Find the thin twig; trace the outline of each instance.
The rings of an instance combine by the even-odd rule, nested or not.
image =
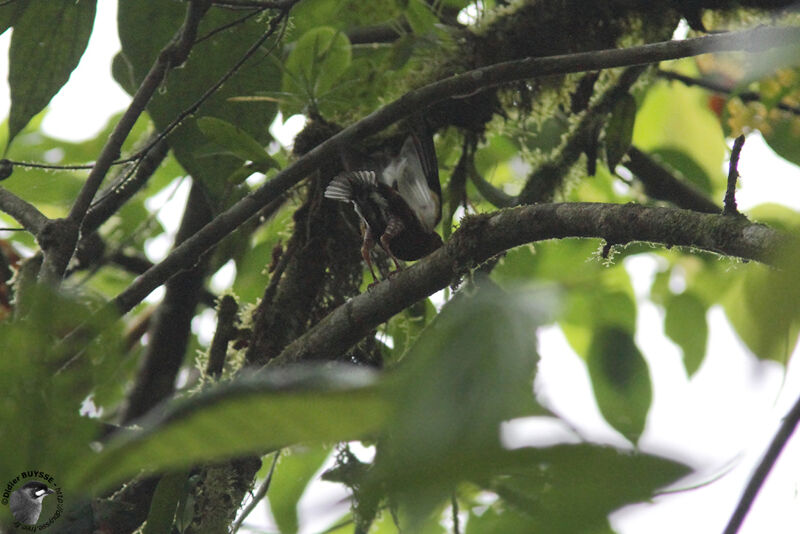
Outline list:
[[[678,81],[686,85],[700,87],[714,92],[737,97],[744,102],[755,102],[762,101],[762,97],[761,93],[754,91],[737,92],[736,87],[722,83],[707,79],[690,77],[677,72],[666,70],[660,70],[656,73],[664,79]],[[774,105],[778,109],[792,113],[796,115],[800,115],[800,107],[791,105],[781,101]]]
[[[113,300],[120,313],[126,313],[155,289],[180,270],[190,267],[202,253],[237,228],[266,205],[317,169],[325,161],[338,155],[340,148],[379,132],[402,118],[450,97],[533,77],[644,64],[714,52],[741,50],[761,50],[785,45],[800,38],[800,28],[782,28],[763,27],[752,30],[714,35],[692,39],[656,43],[624,49],[612,49],[541,58],[530,58],[488,66],[438,81],[408,93],[341,131],[316,147],[277,174],[262,186],[220,214],[194,236],[175,249],[160,263],[136,280]]]
[[[236,533],[241,527],[243,522],[252,511],[256,508],[258,504],[267,494],[270,487],[276,465],[280,456],[280,450],[276,450],[274,454],[272,463],[266,479],[258,489],[251,500],[239,516],[234,522],[231,528],[231,532]]]
[[[81,224],[92,201],[112,162],[117,159],[121,147],[133,126],[166,76],[169,70],[180,66],[188,59],[191,49],[195,42],[198,27],[203,16],[210,6],[210,0],[193,0],[189,3],[184,23],[170,42],[159,54],[155,62],[134,95],[131,103],[116,125],[106,144],[101,152],[69,214],[70,220]]]
[[[131,103],[117,123],[99,155],[74,203],[66,219],[58,223],[58,227],[53,230],[58,233],[58,239],[53,241],[49,248],[42,248],[44,255],[40,276],[42,280],[57,283],[61,279],[74,252],[80,230],[91,203],[108,171],[111,166],[119,156],[121,148],[137,120],[165,78],[170,69],[180,66],[186,61],[196,38],[197,28],[203,16],[210,7],[210,0],[190,0],[184,23],[170,42],[162,50],[134,96]]]
[[[148,153],[155,145],[163,140],[187,118],[197,112],[199,108],[225,84],[261,47],[275,32],[278,28],[280,24],[287,16],[290,11],[287,10],[282,12],[270,22],[270,26],[267,31],[248,48],[231,68],[216,82],[203,93],[192,105],[180,112],[176,118],[163,130],[143,149],[137,153],[137,156],[142,156]],[[289,2],[292,6],[300,0],[292,0]]]
[[[459,515],[459,510],[457,498],[455,491],[451,494],[451,507],[453,526],[453,534],[460,534],[460,529],[459,520],[458,513]]]
[[[741,526],[768,475],[800,421],[800,397],[785,417],[764,456],[752,475],[742,495],[738,504],[725,529],[723,534],[736,534]]]
[[[47,164],[32,162],[19,161],[15,160],[3,159],[0,163],[4,163],[27,168],[35,168],[53,170],[85,170],[92,169],[95,165],[94,163],[90,164],[69,165]]]
[[[742,148],[746,137],[742,134],[735,139],[732,150],[729,165],[729,169],[727,181],[727,186],[724,201],[723,215],[739,215],[735,198],[736,183],[739,176],[738,169],[738,164]]]

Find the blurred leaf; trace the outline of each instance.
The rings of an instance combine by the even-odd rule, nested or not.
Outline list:
[[[692,156],[681,150],[668,148],[660,148],[652,151],[651,155],[653,155],[658,162],[677,172],[679,177],[683,177],[704,192],[708,194],[713,194],[711,179],[708,174],[692,157]]]
[[[764,139],[775,152],[780,156],[796,165],[800,165],[800,117],[786,113],[778,114],[778,118],[769,121],[768,127],[762,128],[762,134]]]
[[[636,100],[632,95],[626,93],[623,97],[618,100],[615,104],[606,127],[605,141],[606,157],[607,164],[609,169],[613,170],[622,158],[627,152],[631,145],[637,109]]]
[[[162,476],[158,483],[152,498],[146,522],[142,530],[142,534],[159,534],[171,531],[175,518],[178,503],[185,492],[188,471],[180,471],[172,473],[168,473]]]
[[[301,366],[286,368],[216,386],[203,393],[173,403],[140,422],[144,430],[120,436],[108,444],[101,452],[86,459],[65,475],[69,483],[82,488],[101,488],[138,472],[142,469],[159,470],[185,467],[198,462],[213,461],[249,453],[260,452],[296,443],[308,443],[359,439],[375,431],[385,423],[387,407],[374,386],[374,376],[365,369],[348,366]]]
[[[698,164],[706,176],[711,177],[713,193],[724,191],[725,185],[725,177],[722,171],[724,158],[727,150],[723,133],[718,118],[707,106],[707,94],[704,90],[694,87],[689,87],[677,82],[658,82],[649,89],[637,115],[632,142],[639,148],[649,153],[657,152],[669,149],[681,152]],[[692,175],[685,176],[692,180]]]
[[[47,472],[62,480],[67,471],[79,464],[78,457],[97,436],[95,422],[79,414],[83,401],[98,383],[103,383],[111,374],[120,355],[119,340],[123,337],[114,324],[114,314],[95,315],[90,313],[100,305],[83,295],[79,298],[54,291],[48,287],[28,283],[18,288],[16,311],[22,318],[0,322],[0,346],[3,354],[0,365],[0,440],[13,446],[4,447],[0,460],[0,473],[15,473],[28,468]],[[69,342],[61,339],[72,331],[73,335]],[[74,332],[83,323],[82,331]]]
[[[330,454],[331,446],[315,446],[304,450],[294,450],[288,453],[283,453],[275,470],[268,495],[271,511],[281,534],[297,533],[299,524],[297,505],[312,477],[321,467]]]
[[[405,12],[406,19],[411,27],[412,31],[417,34],[423,34],[433,30],[435,26],[439,21],[428,3],[421,0],[409,0],[407,3],[407,8]]]
[[[227,149],[234,155],[245,161],[251,161],[257,164],[259,172],[265,172],[271,168],[278,167],[277,163],[273,160],[262,146],[251,136],[240,128],[226,121],[213,117],[202,117],[197,120],[198,127],[208,139]]]
[[[673,296],[666,301],[665,308],[666,313],[664,325],[665,334],[679,346],[683,353],[683,363],[688,375],[693,376],[702,363],[706,353],[706,347],[708,335],[708,327],[706,319],[707,308],[699,297],[687,292]]]
[[[656,490],[687,474],[689,470],[686,466],[667,459],[649,455],[628,453],[608,447],[587,444],[561,445],[543,449],[524,449],[502,452],[503,462],[510,465],[488,486],[515,510],[512,521],[505,520],[499,524],[526,525],[525,530],[484,530],[484,532],[545,532],[549,534],[605,533],[610,531],[607,517],[613,511],[627,504],[650,499]]]
[[[9,52],[9,80],[11,103],[9,115],[9,144],[31,119],[45,107],[66,82],[82,56],[92,31],[96,7],[96,0],[82,0],[75,2],[55,2],[48,0],[29,0],[24,11],[15,22]]]
[[[0,11],[0,35],[4,33],[8,29],[13,26],[28,6],[28,2],[20,1],[15,1],[10,4],[5,5]]]
[[[486,472],[492,460],[486,453],[499,447],[499,425],[504,419],[543,412],[533,397],[532,384],[537,359],[535,329],[551,313],[554,298],[546,292],[518,291],[510,295],[488,286],[479,288],[473,296],[462,295],[446,305],[436,319],[424,332],[398,368],[390,393],[395,409],[388,435],[380,442],[371,484],[388,485],[389,493],[402,501],[409,516],[411,530],[449,496],[456,483],[477,472]],[[374,486],[366,485],[363,493],[369,493]]]
[[[197,126],[196,119],[210,116],[225,120],[248,134],[262,147],[271,139],[268,130],[278,108],[274,102],[256,101],[229,101],[231,97],[251,95],[280,88],[280,73],[276,62],[251,59],[193,114],[194,119],[187,119],[171,133],[168,139],[177,159],[188,173],[203,182],[217,206],[228,190],[225,178],[241,166],[240,158],[220,154],[218,149],[210,143]],[[163,130],[185,110],[189,108],[239,60],[245,52],[265,32],[265,22],[251,18],[236,25],[236,30],[219,32],[195,44],[186,63],[180,68],[169,71],[165,81],[149,103],[147,109],[158,130]],[[186,3],[155,0],[120,0],[118,11],[118,29],[126,66],[120,59],[115,62],[114,74],[121,85],[129,89],[140,84],[163,48],[182,25],[186,9]],[[211,9],[204,18],[197,33],[204,35],[239,18],[240,14],[236,10]],[[272,41],[268,41],[254,56],[261,57],[267,53]]]
[[[617,327],[605,327],[597,330],[594,334],[587,354],[587,364],[598,406],[605,419],[631,442],[636,443],[644,429],[648,412],[652,401],[652,389],[647,364],[633,340],[631,333]]]
[[[723,301],[723,306],[728,318],[738,335],[751,351],[760,359],[773,360],[786,365],[797,343],[800,330],[800,296],[796,289],[796,279],[792,281],[786,278],[786,273],[775,272],[772,268],[757,264],[751,264],[740,272]]]
[[[324,26],[315,28],[307,32],[301,37],[285,62],[285,70],[283,80],[282,90],[299,96],[315,106],[334,86],[351,64],[352,56],[350,42],[344,34],[331,27]]]

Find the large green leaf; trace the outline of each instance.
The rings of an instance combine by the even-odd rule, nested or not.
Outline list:
[[[0,474],[13,475],[25,470],[34,469],[51,473],[62,486],[68,470],[75,468],[77,458],[90,442],[97,438],[97,427],[91,420],[80,415],[82,403],[97,385],[108,380],[120,356],[119,341],[123,334],[113,326],[114,316],[93,316],[90,311],[98,305],[84,296],[77,298],[28,282],[17,286],[16,313],[22,317],[0,323],[0,346],[2,350],[0,361],[0,440],[5,444],[0,459]],[[70,341],[58,341],[84,323],[83,335],[74,335]],[[100,337],[93,342],[89,342],[94,336]]]
[[[631,145],[637,109],[636,102],[633,96],[629,94],[624,94],[615,104],[606,127],[605,138],[606,161],[609,169],[613,170],[629,149]]]
[[[725,177],[721,170],[727,149],[723,132],[717,117],[707,106],[707,93],[702,89],[686,86],[678,82],[658,82],[649,89],[637,115],[633,136],[633,143],[639,148],[648,152],[667,149],[682,153],[699,165],[705,175],[711,178],[713,192],[724,191]],[[695,69],[691,62],[678,62],[675,68]]]
[[[690,292],[685,292],[668,299],[665,306],[666,315],[664,325],[665,334],[679,346],[683,353],[683,363],[688,375],[692,376],[699,368],[705,356],[708,333],[708,327],[706,319],[707,307],[700,298]]]
[[[446,306],[435,320],[423,333],[400,365],[390,394],[395,408],[392,426],[380,444],[371,484],[388,485],[388,490],[407,506],[411,523],[417,524],[448,496],[457,482],[491,469],[492,459],[488,452],[499,448],[499,425],[505,419],[543,412],[533,397],[532,384],[537,358],[534,330],[551,313],[553,297],[546,292],[521,292],[506,294],[497,289],[483,288],[470,297],[464,294]],[[370,487],[365,487],[361,494],[371,494]]]
[[[688,467],[667,459],[643,454],[631,454],[607,447],[587,444],[561,445],[544,449],[525,449],[501,453],[497,460],[508,464],[502,475],[492,480],[487,487],[500,495],[519,515],[510,524],[522,523],[527,517],[527,528],[523,532],[545,532],[550,534],[605,533],[610,531],[607,518],[612,511],[628,504],[649,499],[656,490],[687,474]],[[467,532],[478,534],[484,532],[518,532],[511,530],[472,530],[468,527]]]
[[[786,364],[797,343],[800,330],[800,295],[797,290],[797,279],[791,280],[783,273],[777,272],[763,265],[751,264],[739,274],[732,289],[725,297],[723,304],[727,316],[740,338],[758,358],[777,361]]]
[[[46,0],[29,0],[24,11],[15,22],[9,52],[9,79],[11,102],[9,117],[9,143],[35,115],[44,109],[51,99],[67,81],[71,73],[77,65],[86,47],[92,30],[96,7],[96,0],[82,0],[66,2]]]
[[[387,410],[385,402],[374,385],[374,376],[364,369],[341,366],[301,367],[268,373],[217,386],[203,393],[169,405],[161,413],[141,422],[144,430],[123,435],[110,443],[99,453],[90,457],[69,473],[69,481],[80,488],[100,488],[145,469],[158,470],[181,468],[200,462],[213,461],[250,453],[256,453],[296,443],[337,441],[362,438],[375,432],[385,423]]]
[[[251,18],[225,31],[219,32],[195,44],[188,60],[181,68],[170,70],[167,78],[148,105],[148,111],[157,128],[162,131],[183,111],[190,107],[242,57],[245,52],[266,30],[265,22]],[[163,47],[167,44],[182,24],[187,4],[157,0],[120,0],[118,12],[118,26],[123,56],[115,61],[114,73],[121,85],[128,89],[142,81]],[[271,102],[246,100],[231,102],[230,97],[254,95],[260,91],[277,90],[280,83],[280,73],[274,63],[265,59],[271,40],[200,107],[193,117],[216,117],[236,126],[263,146],[270,140],[268,129],[276,113],[276,105]],[[225,179],[242,165],[238,157],[220,153],[218,145],[212,143],[202,134],[194,120],[188,119],[168,137],[177,159],[188,173],[201,180],[216,200],[220,200],[226,190]],[[240,14],[234,10],[211,8],[200,25],[199,35],[204,35],[239,18]]]
[[[630,332],[617,327],[605,327],[597,330],[594,334],[587,355],[587,364],[598,406],[605,419],[628,439],[635,444],[644,429],[648,412],[652,401],[652,390],[648,367]]]
[[[285,92],[295,95],[300,102],[305,102],[313,109],[318,109],[319,104],[333,88],[351,64],[352,57],[351,46],[347,37],[333,28],[322,26],[306,32],[298,41],[286,61],[282,87]]]
[[[293,534],[297,532],[299,526],[297,505],[312,477],[321,467],[330,454],[332,448],[328,446],[316,446],[308,448],[296,449],[287,453],[283,453],[275,470],[268,494],[270,510],[282,534]]]

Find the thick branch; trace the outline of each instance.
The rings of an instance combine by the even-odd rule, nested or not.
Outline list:
[[[766,226],[750,223],[743,219],[670,208],[598,203],[547,203],[502,210],[490,215],[474,216],[463,220],[461,227],[443,247],[415,265],[349,301],[332,312],[305,334],[289,345],[275,361],[282,363],[312,360],[332,360],[382,323],[415,302],[448,286],[473,267],[508,249],[530,242],[575,237],[604,239],[610,243],[650,242],[664,245],[689,247],[741,258],[767,261],[772,251],[779,246],[781,235]]]
[[[190,270],[181,273],[167,282],[165,295],[151,324],[149,332],[150,340],[133,388],[130,393],[122,422],[127,423],[143,415],[173,392],[175,379],[184,359],[191,331],[191,321],[198,303],[207,269],[207,261],[201,261]],[[213,217],[199,183],[194,183],[190,192],[181,224],[175,239],[178,244],[193,234]]]
[[[800,28],[763,28],[686,40],[662,42],[625,49],[613,49],[541,58],[530,58],[498,64],[471,71],[436,82],[411,92],[346,128],[312,150],[282,171],[261,187],[222,213],[193,237],[178,247],[163,261],[141,276],[127,289],[116,297],[114,302],[121,313],[126,313],[155,289],[176,273],[191,266],[201,254],[254,215],[259,209],[319,168],[322,162],[337,155],[342,147],[377,133],[397,121],[449,97],[471,94],[482,89],[534,77],[650,63],[713,52],[740,50],[757,51],[782,46],[800,39]]]
[[[25,229],[36,237],[48,221],[47,217],[40,212],[36,207],[4,188],[0,187],[0,210],[8,214],[20,223]]]

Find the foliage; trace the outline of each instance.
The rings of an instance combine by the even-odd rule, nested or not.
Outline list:
[[[800,334],[796,252],[773,255],[774,267],[694,250],[670,250],[673,229],[665,229],[662,248],[562,238],[514,248],[482,265],[459,266],[451,288],[415,302],[352,343],[345,354],[316,354],[317,361],[282,365],[279,353],[329,314],[366,290],[356,216],[322,199],[325,184],[348,165],[379,165],[401,142],[420,113],[433,130],[445,205],[439,233],[448,238],[462,213],[491,213],[535,180],[553,180],[546,201],[670,204],[637,181],[627,153],[634,146],[699,195],[721,200],[726,190],[726,137],[758,130],[778,154],[800,166],[800,74],[793,54],[763,53],[761,65],[748,54],[681,59],[658,67],[693,79],[726,79],[725,92],[662,77],[650,67],[626,85],[619,69],[485,89],[445,100],[351,147],[306,173],[303,185],[285,191],[206,254],[191,257],[201,279],[197,308],[186,311],[186,354],[159,355],[175,361],[162,402],[132,425],[123,418],[132,385],[141,383],[152,334],[171,303],[147,300],[119,318],[109,303],[150,266],[149,243],[174,237],[158,210],[184,179],[200,185],[212,220],[239,201],[256,202],[258,188],[337,132],[411,90],[459,71],[517,58],[514,41],[535,33],[535,21],[516,18],[508,2],[304,0],[281,9],[227,9],[223,1],[204,12],[187,62],[170,66],[121,145],[121,156],[92,207],[133,187],[142,187],[95,231],[85,234],[59,288],[36,282],[44,236],[25,232],[0,233],[0,443],[0,481],[30,467],[58,474],[72,515],[117,521],[117,509],[140,506],[138,525],[146,518],[145,532],[194,532],[203,521],[201,474],[244,458],[279,456],[267,497],[280,532],[298,532],[300,498],[322,478],[348,487],[353,503],[336,532],[446,532],[453,505],[461,510],[460,532],[611,532],[609,513],[649,498],[690,471],[683,461],[639,447],[654,398],[648,359],[637,344],[639,305],[625,260],[649,254],[660,266],[644,299],[662,310],[664,332],[681,350],[687,377],[699,372],[706,354],[709,308],[721,306],[740,339],[758,359],[787,363]],[[115,115],[94,139],[76,142],[51,138],[40,126],[47,106],[78,64],[95,24],[95,0],[0,2],[0,30],[12,29],[9,71],[11,107],[0,138],[13,171],[1,186],[54,220],[66,217],[86,181],[86,164],[96,161],[122,119]],[[578,440],[511,448],[502,440],[502,424],[520,418],[557,422],[562,418],[534,391],[540,353],[537,330],[556,325],[586,365],[599,413],[630,446],[621,448]],[[182,33],[190,1],[118,0],[120,47],[110,75],[132,96],[146,86],[150,71]],[[669,10],[648,22],[649,8],[597,10],[615,30],[598,40],[632,45],[672,34],[681,14]],[[229,286],[240,308],[229,339],[223,340],[224,372],[209,372],[217,278],[234,267]],[[259,473],[230,468],[222,482],[228,524]],[[142,506],[102,498],[143,474],[163,477]],[[769,204],[745,215],[789,234],[797,231],[800,214]],[[269,127],[297,113],[308,119],[292,150],[275,141]],[[171,149],[142,186],[132,178],[160,132]],[[568,54],[597,46],[577,37],[558,53]],[[347,444],[357,441],[375,456],[353,455]],[[21,164],[47,161],[54,169]],[[3,227],[16,224],[2,212]],[[81,531],[75,522],[62,531]]]

